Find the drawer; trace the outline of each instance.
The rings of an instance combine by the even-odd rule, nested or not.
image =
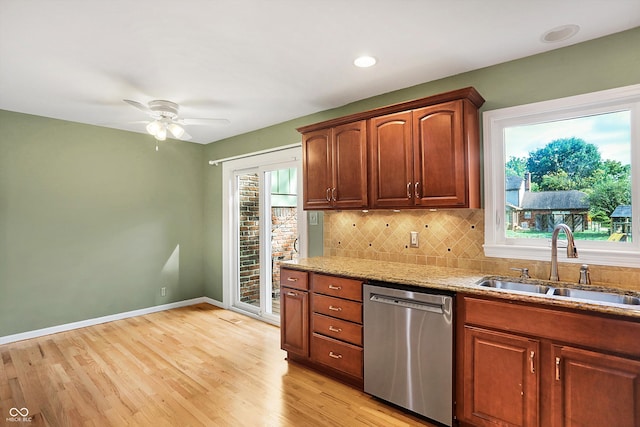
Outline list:
[[[313,293],[312,300],[313,312],[319,313],[353,322],[362,324],[362,303]]]
[[[294,270],[283,268],[281,268],[281,272],[280,281],[281,286],[286,287],[293,288],[301,290],[309,290],[308,277],[308,273],[303,271]]]
[[[355,345],[362,346],[363,338],[363,329],[362,325],[327,316],[320,314],[314,313],[312,317],[313,332],[351,343]]]
[[[341,371],[355,377],[359,378],[363,378],[363,352],[362,348],[319,335],[314,333],[312,338],[311,357],[313,361],[320,363],[333,369]]]
[[[358,280],[338,277],[320,274],[311,274],[311,287],[313,292],[362,302],[362,282]]]

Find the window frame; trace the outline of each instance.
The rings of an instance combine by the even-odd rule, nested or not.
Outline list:
[[[545,261],[550,261],[550,241],[546,239],[529,239],[507,238],[505,231],[505,165],[504,128],[509,127],[628,109],[631,115],[631,146],[632,228],[633,242],[613,242],[580,240],[576,241],[579,258],[566,258],[566,251],[558,251],[559,261],[574,263],[629,267],[640,267],[640,178],[640,97],[640,84],[551,100],[487,111],[483,113],[484,193],[485,199],[485,235],[484,252],[486,257],[506,258]]]

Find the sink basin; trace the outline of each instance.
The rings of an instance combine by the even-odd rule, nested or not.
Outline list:
[[[591,291],[567,288],[557,288],[553,290],[552,295],[560,296],[592,301],[628,305],[640,305],[640,298],[626,295],[615,294],[596,291]]]
[[[515,282],[493,279],[489,279],[483,281],[479,283],[479,286],[488,287],[499,289],[532,293],[542,294],[546,294],[550,289],[550,287],[542,285]]]

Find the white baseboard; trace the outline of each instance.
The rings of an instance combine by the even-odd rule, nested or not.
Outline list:
[[[90,319],[45,328],[6,336],[0,336],[0,344],[6,344],[56,333],[63,332],[104,323],[143,315],[197,304],[206,303],[222,308],[227,308],[220,302],[208,297],[200,297],[172,303],[149,307],[141,309]]]

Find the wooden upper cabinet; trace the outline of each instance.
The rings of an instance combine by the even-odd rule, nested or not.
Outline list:
[[[303,139],[303,172],[304,198],[303,205],[304,209],[353,208],[368,207],[367,188],[366,121],[360,121],[331,128],[323,129],[304,134]]]
[[[303,135],[303,179],[304,209],[322,209],[331,207],[329,191],[332,186],[332,152],[331,129],[324,129],[316,131]]]
[[[369,128],[370,170],[371,174],[370,183],[371,206],[381,208],[408,207],[413,205],[413,165],[412,116],[411,112],[401,112],[371,119]]]
[[[303,134],[305,209],[348,208],[404,208],[410,207],[433,208],[480,208],[480,158],[478,109],[485,101],[472,87],[384,107],[307,126],[297,129]]]
[[[456,101],[435,106],[431,106],[413,111],[413,140],[414,200],[416,205],[432,207],[444,206],[448,207],[467,206],[467,178],[468,170],[466,165],[465,144],[463,136],[463,106],[462,101]]]
[[[333,129],[333,184],[331,192],[332,206],[336,208],[360,208],[368,206],[367,180],[367,148],[366,121],[361,121],[338,126]]]

